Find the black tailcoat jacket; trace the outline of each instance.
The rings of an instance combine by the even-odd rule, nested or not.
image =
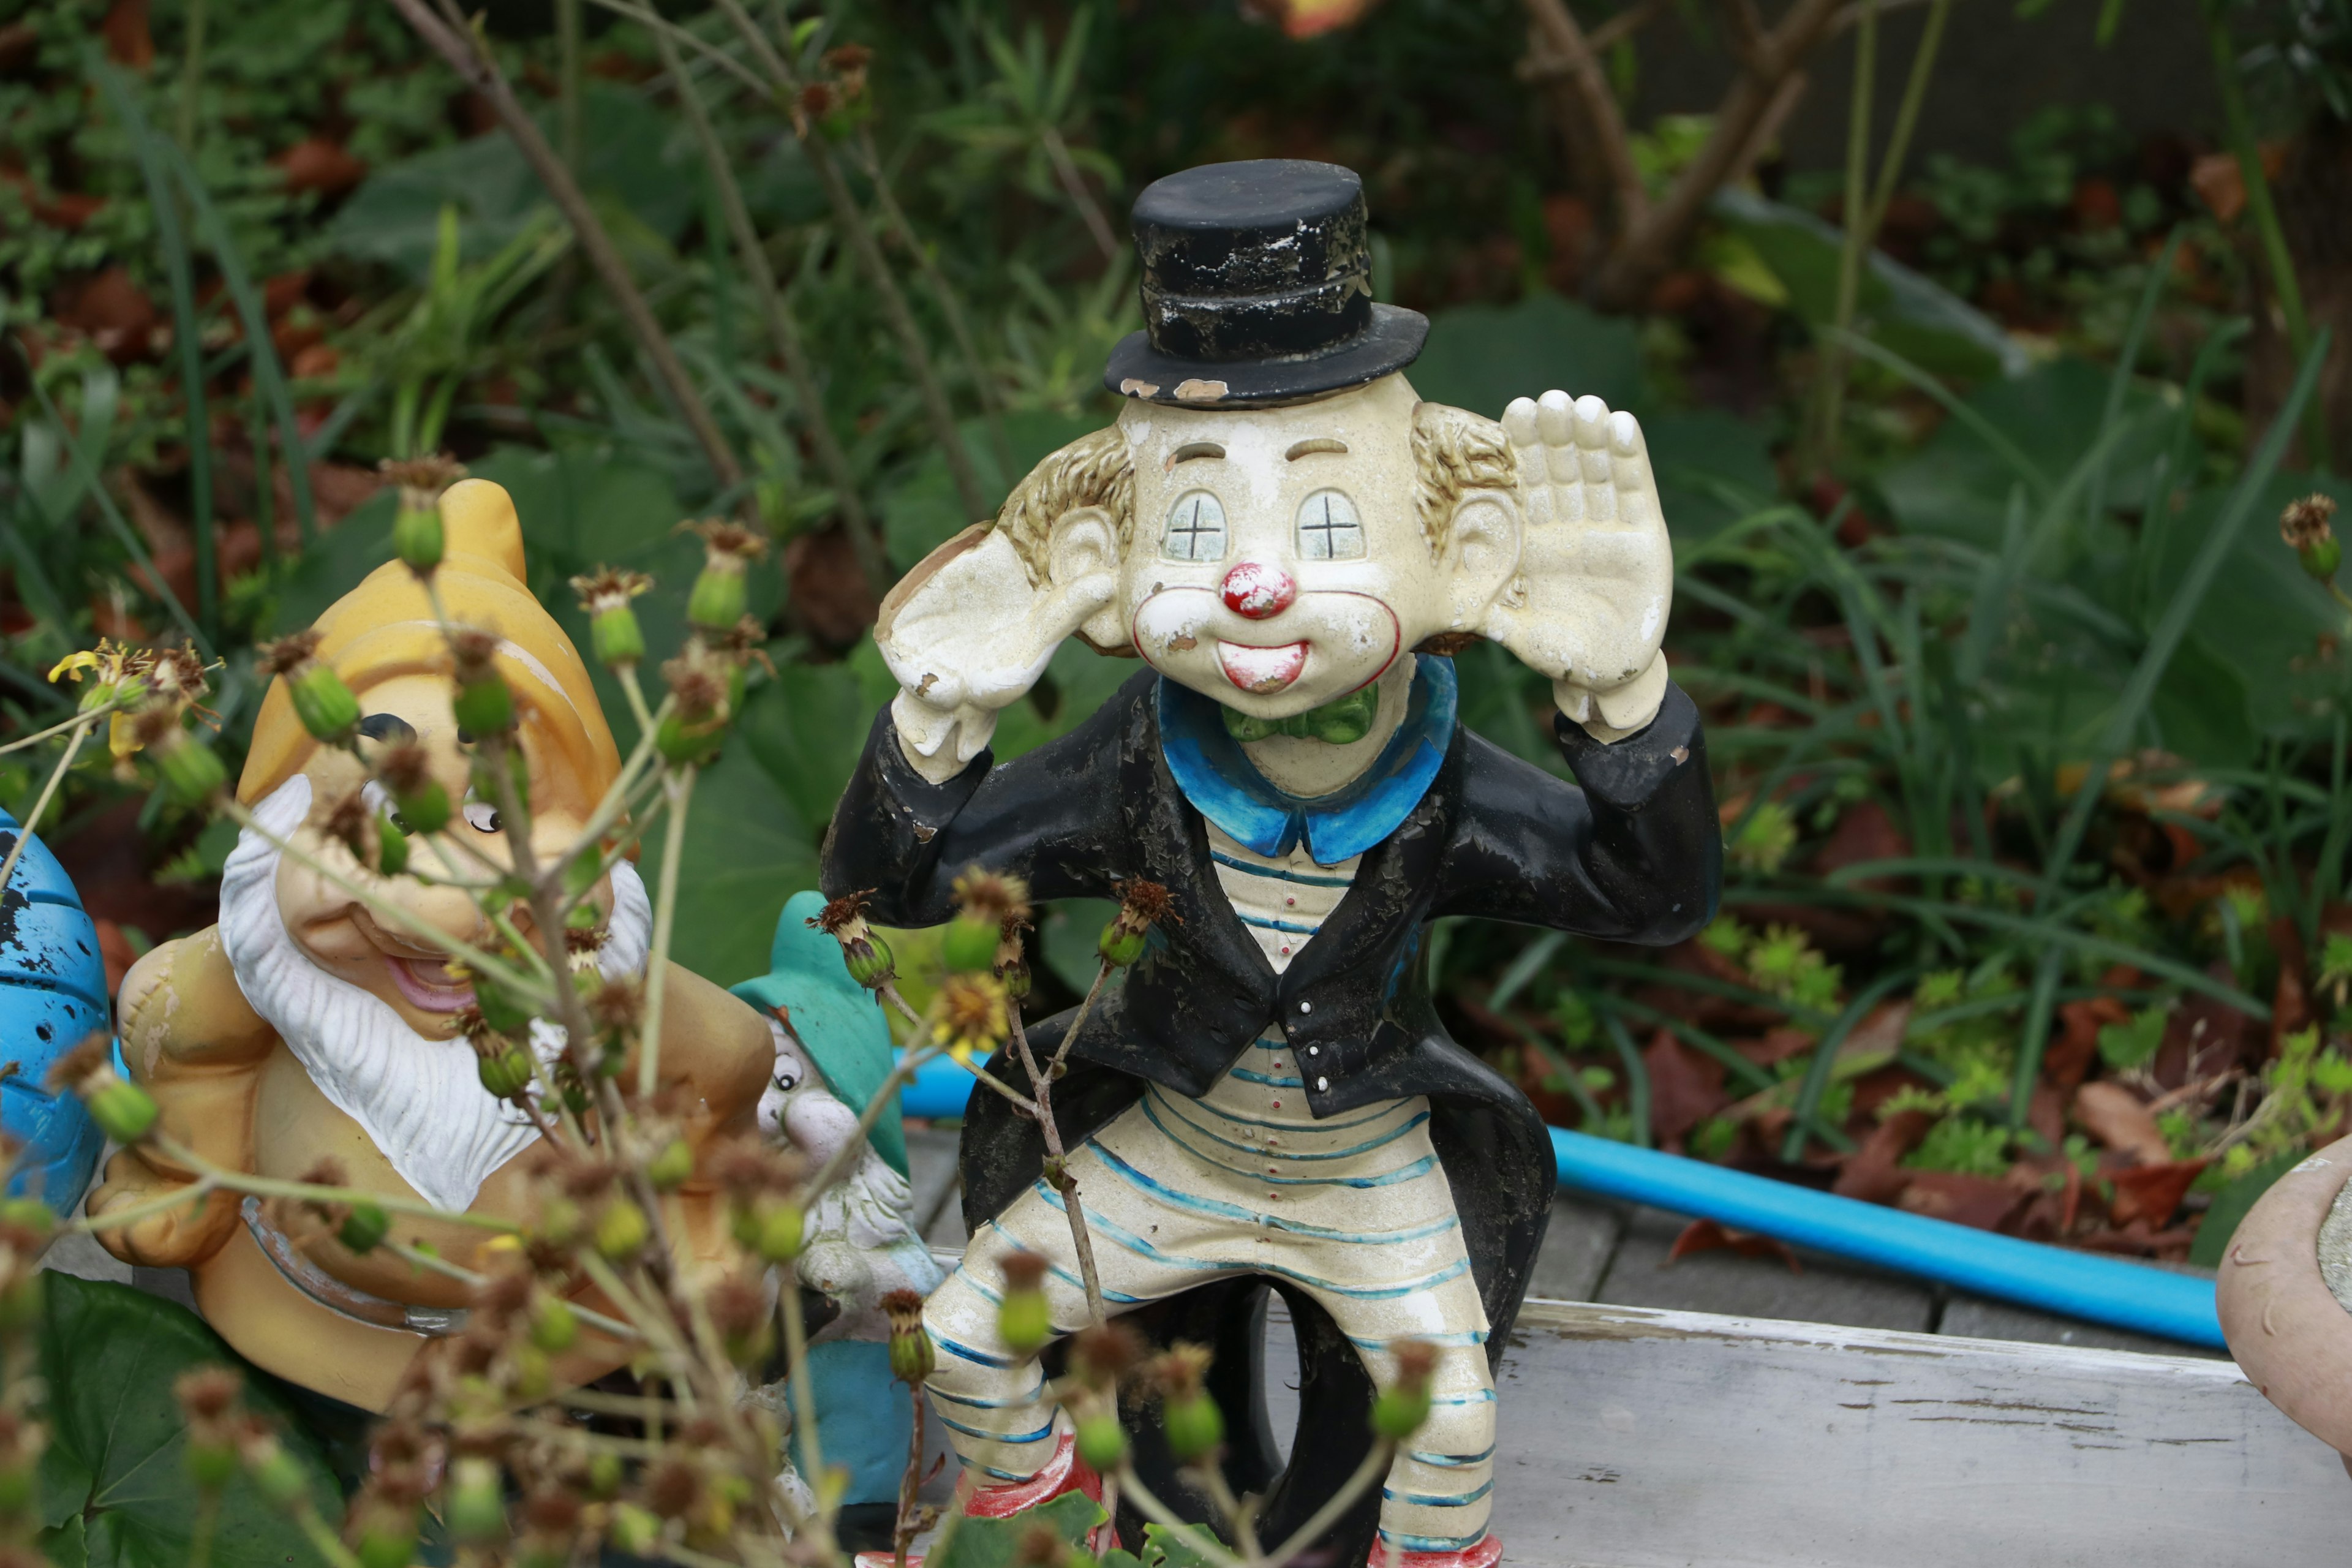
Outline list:
[[[1070,733],[1001,767],[986,752],[945,784],[929,783],[906,762],[887,708],[878,718],[826,836],[821,881],[828,897],[868,889],[877,923],[920,928],[951,917],[951,880],[974,864],[1026,878],[1034,899],[1114,898],[1114,883],[1139,878],[1164,885],[1172,903],[1140,960],[1102,988],[1053,1097],[1065,1144],[1074,1147],[1139,1098],[1145,1079],[1184,1096],[1202,1096],[1273,1023],[1319,1064],[1305,1096],[1318,1119],[1368,1103],[1426,1095],[1432,1141],[1449,1181],[1498,1357],[1510,1331],[1549,1215],[1556,1166],[1546,1128],[1524,1094],[1450,1037],[1433,1008],[1418,949],[1427,921],[1453,914],[1517,922],[1626,942],[1672,943],[1710,920],[1720,882],[1721,841],[1696,709],[1675,685],[1646,730],[1604,746],[1564,717],[1555,721],[1570,784],[1455,724],[1435,778],[1400,826],[1368,851],[1339,905],[1277,976],[1214,877],[1203,816],[1187,801],[1162,756],[1153,671],[1144,670]],[[1277,1541],[1340,1485],[1366,1453],[1371,1385],[1353,1350],[1313,1303],[1273,1279],[1224,1279],[1128,1317],[1151,1339],[1204,1342],[1219,1352],[1211,1383],[1228,1415],[1228,1477],[1237,1489],[1269,1492],[1261,1533]],[[1043,1135],[997,1095],[974,1094],[960,1148],[966,1218],[972,1234],[1039,1177]],[[1260,1403],[1266,1290],[1286,1295],[1299,1342],[1301,1418],[1293,1464],[1284,1472]],[[1330,1538],[1343,1563],[1364,1561],[1377,1517],[1378,1489]],[[1146,1422],[1131,1421],[1144,1473],[1164,1498],[1185,1491]],[[1029,1031],[1041,1057],[1057,1047],[1071,1016],[1066,1013]],[[1022,1070],[1000,1055],[992,1069],[1023,1088]]]

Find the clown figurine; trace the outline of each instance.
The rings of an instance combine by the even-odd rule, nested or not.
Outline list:
[[[1368,1407],[1409,1339],[1437,1349],[1430,1418],[1321,1544],[1330,1563],[1487,1568],[1503,1552],[1490,1530],[1497,1420],[1494,1367],[1526,1289],[1555,1187],[1547,1129],[1522,1093],[1448,1037],[1431,1004],[1420,937],[1433,918],[1471,915],[1645,944],[1686,939],[1711,918],[1720,879],[1720,839],[1697,713],[1659,656],[1671,595],[1671,552],[1638,424],[1591,397],[1519,399],[1499,423],[1418,399],[1403,373],[1424,341],[1424,318],[1370,300],[1365,205],[1356,174],[1326,163],[1273,160],[1197,167],[1150,185],[1133,209],[1146,327],[1115,349],[1105,381],[1127,400],[1117,423],[1045,458],[999,512],[937,550],[887,596],[877,637],[902,691],[878,719],[830,831],[823,882],[832,893],[870,889],[877,921],[921,926],[949,918],[953,878],[973,864],[1025,877],[1036,899],[1108,898],[1133,880],[1161,885],[1169,910],[1089,1012],[1053,1100],[1108,1306],[1153,1341],[1212,1344],[1230,1485],[1264,1495],[1258,1537],[1278,1542],[1335,1494],[1369,1453]],[[930,1390],[974,1486],[971,1512],[997,1515],[1099,1482],[1076,1458],[1068,1418],[1041,1401],[1042,1367],[1003,1344],[995,1308],[1012,1251],[1040,1254],[1057,1333],[1088,1320],[1062,1194],[1040,1177],[1041,1134],[993,1095],[975,1095],[961,1146],[971,1247],[926,1310],[938,1356]],[[1461,727],[1453,649],[1490,638],[1549,680],[1565,780]],[[990,732],[1069,636],[1144,667],[1075,731],[1013,763],[992,766]],[[1286,1299],[1300,1343],[1299,1438],[1286,1469],[1275,1458],[1257,1390],[1266,1291]],[[1139,1473],[1179,1506],[1207,1515],[1137,1416]],[[1031,1029],[1041,1057],[1063,1047],[1067,1016]]]
[[[899,1289],[928,1296],[943,1276],[914,1227],[905,1136],[895,1095],[876,1121],[845,1178],[820,1195],[807,1216],[806,1242],[795,1266],[811,1330],[807,1362],[824,1461],[849,1475],[836,1532],[852,1548],[890,1546],[914,1422],[907,1391],[892,1385],[883,1297]],[[766,1018],[774,1054],[773,1074],[758,1112],[761,1132],[801,1153],[814,1172],[856,1138],[860,1116],[886,1082],[894,1062],[886,1016],[876,995],[848,977],[836,942],[811,924],[825,900],[809,890],[788,900],[773,938],[769,973],[731,988]],[[785,1384],[762,1392],[762,1402],[787,1421],[793,1411]],[[796,1437],[792,1459],[803,1470]]]
[[[451,653],[434,603],[407,566],[383,565],[319,618],[311,654],[359,696],[362,752],[404,746],[459,806],[446,828],[471,854],[445,862],[437,838],[413,838],[415,867],[457,881],[378,876],[330,825],[347,802],[409,831],[351,752],[312,741],[280,676],[261,705],[237,797],[253,813],[224,869],[219,923],[149,952],[125,975],[117,1006],[124,1062],[161,1108],[161,1131],[217,1168],[297,1182],[331,1162],[349,1185],[453,1212],[528,1223],[538,1211],[530,1152],[541,1137],[523,1110],[486,1091],[459,1017],[475,1002],[471,984],[416,927],[471,943],[492,936],[490,923],[461,882],[512,855],[502,812],[469,790],[471,739],[452,718]],[[292,1234],[258,1200],[215,1189],[207,1197],[100,1231],[102,1244],[128,1263],[189,1269],[201,1312],[232,1346],[261,1369],[347,1405],[382,1411],[421,1350],[465,1330],[472,1287],[413,1267],[383,1247],[354,1252],[331,1233]],[[537,852],[546,855],[576,840],[619,773],[621,763],[583,660],[526,586],[522,536],[509,496],[494,483],[467,479],[441,499],[447,549],[434,584],[449,619],[496,632],[495,667],[513,691]],[[759,1016],[719,987],[672,963],[656,1086],[684,1106],[688,1147],[751,1129],[773,1055]],[[576,960],[611,977],[643,976],[649,956],[652,910],[637,872],[624,859],[593,888],[595,919]],[[88,1205],[98,1217],[197,1184],[201,1173],[152,1142],[118,1152]],[[467,1268],[496,1268],[495,1232],[473,1225],[402,1215],[393,1236]],[[730,1254],[719,1196],[697,1177],[681,1188],[677,1243],[689,1263],[718,1264]],[[627,1361],[631,1347],[584,1330],[551,1370],[558,1383],[587,1382]],[[541,1019],[530,1037],[542,1061],[562,1051],[562,1031]],[[359,886],[411,918],[396,923],[352,894]],[[509,915],[525,939],[533,934],[527,904]]]

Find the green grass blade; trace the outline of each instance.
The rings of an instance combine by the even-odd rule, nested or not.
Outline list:
[[[173,338],[180,360],[191,511],[190,523],[196,568],[197,617],[208,636],[218,636],[219,584],[213,509],[211,456],[201,321],[195,301],[191,257],[169,171],[159,149],[161,139],[140,115],[119,69],[100,60],[93,65],[92,75],[113,113],[126,125],[140,166],[165,266],[173,320]]]
[[[1612,1011],[1601,1011],[1601,1021],[1619,1056],[1626,1077],[1628,1114],[1631,1121],[1632,1141],[1638,1148],[1653,1148],[1651,1127],[1652,1087],[1646,1065],[1620,1016]]]
[[[1818,1046],[1799,1089],[1795,1108],[1796,1118],[1789,1131],[1781,1149],[1784,1162],[1793,1163],[1801,1157],[1809,1126],[1819,1120],[1822,1097],[1829,1086],[1837,1054],[1854,1028],[1882,999],[1898,987],[1916,979],[1916,971],[1902,968],[1882,975],[1851,999]]]
[[[1952,394],[1937,378],[1896,353],[1859,334],[1832,326],[1822,328],[1822,336],[1894,372],[1941,405],[1948,415],[1975,434],[2039,494],[2047,494],[2052,486],[2040,467],[1977,410]]]

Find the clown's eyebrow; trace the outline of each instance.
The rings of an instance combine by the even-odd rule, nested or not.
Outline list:
[[[1219,444],[1212,442],[1197,442],[1184,445],[1176,449],[1168,459],[1165,467],[1171,469],[1178,464],[1189,460],[1203,458],[1223,459],[1225,456],[1225,449]]]
[[[366,716],[360,721],[359,731],[365,738],[380,742],[394,742],[404,744],[414,743],[417,738],[416,731],[406,721],[393,713],[378,713]]]
[[[1286,453],[1286,460],[1294,461],[1307,455],[1327,452],[1345,455],[1349,450],[1345,442],[1337,438],[1324,437],[1308,438],[1292,445]]]

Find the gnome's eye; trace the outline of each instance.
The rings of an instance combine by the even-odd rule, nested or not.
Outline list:
[[[497,807],[486,802],[468,800],[463,805],[462,811],[467,824],[478,831],[487,834],[494,834],[502,831],[501,815]]]
[[[1298,546],[1301,558],[1310,560],[1356,559],[1365,555],[1365,543],[1360,521],[1355,504],[1343,493],[1332,489],[1311,493],[1301,504],[1297,517]]]
[[[1163,556],[1172,561],[1213,562],[1223,559],[1226,549],[1226,519],[1220,500],[1208,491],[1195,489],[1181,494],[1171,506],[1164,530],[1161,547]]]
[[[797,1088],[801,1080],[799,1069],[793,1065],[779,1064],[773,1080],[776,1089],[788,1093]]]

